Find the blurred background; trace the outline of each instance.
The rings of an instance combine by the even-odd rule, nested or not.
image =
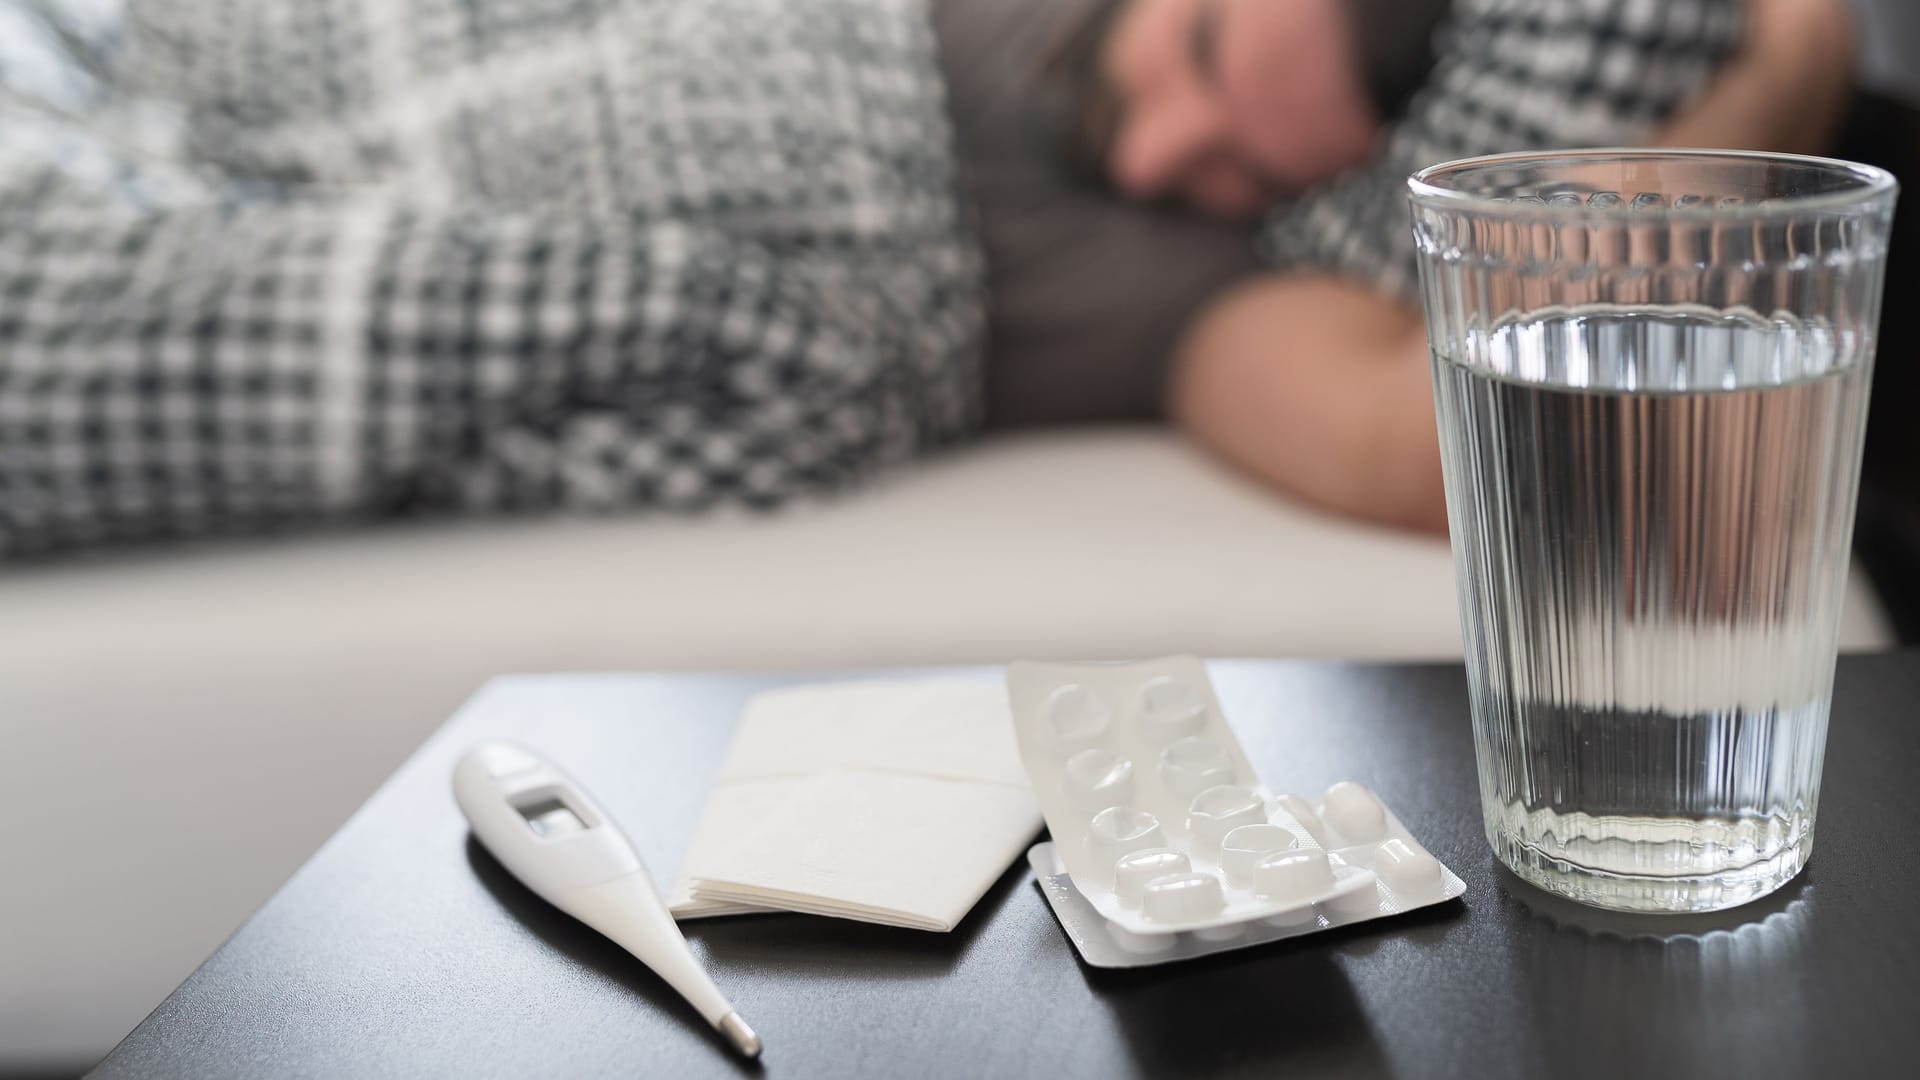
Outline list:
[[[477,686],[496,674],[532,671],[828,668],[1001,662],[1022,657],[1122,657],[1177,652],[1364,660],[1457,659],[1460,648],[1449,550],[1443,538],[1355,522],[1274,493],[1216,462],[1160,422],[1097,423],[1062,415],[996,427],[982,438],[888,471],[844,498],[804,501],[780,514],[434,517],[185,543],[116,545],[0,562],[0,725],[9,782],[0,788],[0,1076],[74,1076],[91,1065],[220,944]],[[182,113],[164,101],[108,91],[127,8],[123,0],[0,0],[0,178],[22,161],[61,160],[44,184],[99,183],[159,206],[195,177],[123,164],[161,159],[183,139]],[[1910,210],[1900,224],[1877,375],[1844,647],[1871,650],[1920,639],[1920,394],[1913,296],[1919,251]],[[1920,176],[1920,3],[1859,0],[1860,86],[1834,152]],[[1199,267],[1168,289],[1193,291],[1240,266],[1241,233],[1224,249],[1185,230],[1139,231],[1102,210],[1073,220],[1153,263]],[[177,0],[154,4],[149,32],[177,47],[179,70],[226,71],[210,57],[247,46],[243,35],[194,40],[186,31],[238,21],[245,0]],[[37,300],[17,261],[36,249],[0,247],[0,324],[32,322]],[[1063,291],[1007,303],[1085,308],[1064,338],[1098,340],[1108,297]],[[0,189],[0,229],[42,226],[47,192]],[[676,19],[676,3],[583,2],[558,8],[619,8]],[[35,449],[0,437],[0,482]],[[30,355],[20,346],[0,366],[25,379]],[[0,414],[0,430],[33,431],[36,417]],[[1099,394],[1106,374],[1082,367],[1074,377]],[[988,47],[1052,55],[1053,41]],[[288,35],[334,33],[289,17]]]

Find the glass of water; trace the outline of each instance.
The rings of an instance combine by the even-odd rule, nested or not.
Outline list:
[[[1625,910],[1704,912],[1763,897],[1797,874],[1811,853],[1889,230],[1898,186],[1887,172],[1837,161],[1746,153],[1611,151],[1494,156],[1435,166],[1413,177],[1411,187],[1485,822],[1494,853],[1521,878],[1584,903]]]

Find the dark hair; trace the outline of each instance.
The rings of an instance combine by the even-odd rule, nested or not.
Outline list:
[[[1451,13],[1454,0],[1347,0],[1353,31],[1353,48],[1368,95],[1380,117],[1388,120],[1402,115],[1417,91],[1424,85],[1437,60],[1435,37]]]
[[[1042,82],[1050,88],[1051,124],[1057,136],[1056,142],[1071,169],[1090,180],[1107,183],[1107,164],[1123,104],[1103,65],[1107,42],[1119,16],[1132,0],[1085,0],[1085,9],[1069,22],[1042,53]]]

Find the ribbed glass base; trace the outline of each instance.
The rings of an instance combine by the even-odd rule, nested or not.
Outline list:
[[[1502,827],[1498,813],[1488,815],[1488,839],[1497,857],[1520,878],[1544,890],[1590,906],[1617,911],[1691,913],[1718,911],[1750,903],[1780,889],[1806,865],[1812,851],[1813,835],[1811,820],[1707,823],[1685,821],[1685,830],[1697,839],[1680,849],[1666,850],[1679,842],[1656,839],[1674,833],[1677,822],[1607,818],[1604,841],[1590,841],[1565,828],[1542,834],[1550,837],[1567,836],[1549,849]],[[1722,833],[1731,839],[1760,831],[1771,833],[1782,827],[1798,838],[1769,856],[1743,843],[1699,845],[1702,831]],[[1693,867],[1701,872],[1634,873],[1623,866],[1674,868]],[[1636,833],[1649,837],[1623,851],[1621,838]],[[1718,857],[1742,854],[1759,857],[1742,862]]]

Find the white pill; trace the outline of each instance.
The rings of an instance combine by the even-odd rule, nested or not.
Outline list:
[[[1399,839],[1391,839],[1380,846],[1373,861],[1373,869],[1386,886],[1409,901],[1436,893],[1442,885],[1440,865],[1432,855],[1414,847]]]
[[[1368,885],[1327,900],[1322,906],[1331,917],[1343,920],[1350,920],[1370,917],[1380,913],[1381,898],[1376,879],[1370,878]]]
[[[1325,825],[1309,803],[1304,799],[1296,795],[1279,795],[1275,800],[1279,807],[1296,820],[1315,840],[1323,846],[1327,844],[1327,833]]]
[[[1069,788],[1075,798],[1085,806],[1095,809],[1128,804],[1133,800],[1133,764],[1110,751],[1098,748],[1090,748],[1077,753],[1067,760],[1066,773]]]
[[[1151,955],[1164,952],[1172,948],[1178,941],[1178,933],[1157,933],[1145,934],[1131,932],[1113,923],[1107,923],[1107,929],[1116,945],[1126,952],[1139,955]]]
[[[1049,697],[1046,714],[1056,740],[1064,742],[1080,741],[1096,737],[1107,728],[1111,714],[1105,704],[1082,685],[1069,683],[1056,688]]]
[[[1098,879],[1088,884],[1093,888],[1104,889],[1112,887],[1114,868],[1121,857],[1136,851],[1166,847],[1165,835],[1157,819],[1152,814],[1123,807],[1110,807],[1095,815],[1090,822],[1087,838],[1089,865]]]
[[[1216,742],[1196,737],[1187,737],[1176,740],[1163,751],[1160,758],[1159,771],[1163,784],[1177,797],[1189,799],[1210,788],[1235,783],[1237,779],[1234,763],[1225,748]]]
[[[1202,858],[1213,859],[1218,857],[1221,845],[1227,834],[1244,825],[1265,823],[1264,804],[1258,795],[1249,788],[1224,784],[1204,791],[1193,799],[1190,805],[1187,826],[1195,854]]]
[[[1206,873],[1169,874],[1148,882],[1144,896],[1145,915],[1156,921],[1176,925],[1208,919],[1224,910],[1225,900],[1219,877]]]
[[[1312,904],[1302,904],[1281,911],[1259,921],[1268,926],[1284,929],[1304,928],[1318,923],[1318,913]]]
[[[1141,701],[1143,723],[1150,738],[1159,742],[1196,734],[1204,728],[1207,715],[1206,702],[1197,685],[1170,677],[1160,677],[1149,682],[1142,690]]]
[[[1340,894],[1320,903],[1319,908],[1330,921],[1342,923],[1375,916],[1380,913],[1382,900],[1378,877],[1370,868],[1351,862],[1339,853],[1329,853],[1328,858]]]
[[[1254,893],[1264,899],[1292,904],[1308,902],[1332,888],[1335,881],[1327,855],[1322,850],[1308,849],[1270,853],[1255,860],[1251,874]]]
[[[1386,827],[1385,811],[1378,799],[1363,786],[1352,782],[1339,782],[1327,790],[1324,802],[1324,818],[1346,845],[1372,843],[1384,838]]]
[[[1142,904],[1147,884],[1156,878],[1192,872],[1191,862],[1185,854],[1168,848],[1154,848],[1122,855],[1115,863],[1115,894],[1120,903],[1128,907],[1138,907]]]
[[[1273,852],[1292,850],[1299,844],[1299,838],[1289,830],[1272,824],[1250,824],[1233,829],[1223,838],[1220,861],[1221,866],[1230,884],[1244,889],[1251,885],[1252,867],[1259,857]]]

